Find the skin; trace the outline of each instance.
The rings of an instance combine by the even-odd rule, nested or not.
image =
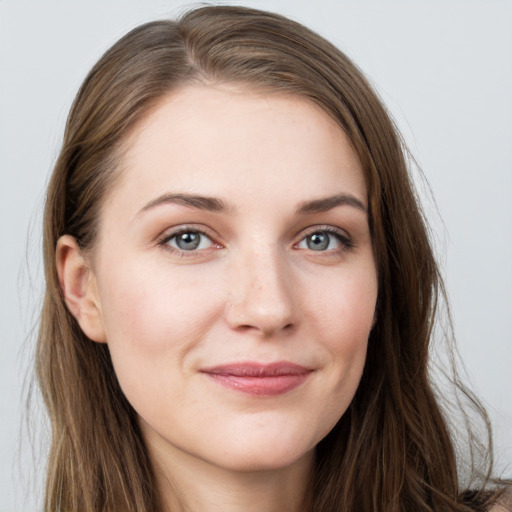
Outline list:
[[[365,360],[368,336],[373,325],[377,292],[377,277],[366,208],[367,191],[361,165],[345,134],[327,114],[306,99],[274,93],[266,94],[231,86],[197,86],[188,86],[167,96],[130,134],[119,180],[102,207],[98,242],[89,254],[81,254],[71,236],[61,237],[58,246],[57,266],[67,305],[91,340],[108,344],[121,387],[140,418],[140,423],[167,507],[172,510],[231,511],[300,511],[313,460],[314,448],[343,415],[357,389]],[[305,381],[290,391],[270,396],[256,396],[225,387],[201,371],[206,367],[243,361],[265,363],[288,361],[310,370]],[[186,195],[214,198],[223,204],[222,212],[204,208],[204,203],[182,198]],[[200,240],[197,250],[184,250],[176,234],[186,232]],[[336,200],[317,202],[336,195]]]

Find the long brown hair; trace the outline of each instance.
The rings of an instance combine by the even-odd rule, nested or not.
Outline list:
[[[120,390],[106,345],[89,341],[65,306],[55,267],[56,243],[61,235],[71,234],[85,252],[94,246],[101,205],[122,167],[123,143],[131,129],[168,93],[188,83],[237,83],[253,88],[299,95],[317,104],[338,122],[353,144],[366,172],[371,229],[379,276],[378,308],[362,380],[350,407],[329,435],[318,445],[314,478],[311,483],[312,509],[316,512],[349,511],[456,511],[486,509],[496,493],[485,494],[481,485],[472,494],[460,488],[456,456],[447,425],[429,378],[429,352],[439,296],[443,297],[443,288],[426,227],[407,168],[407,152],[390,117],[360,71],[341,51],[302,25],[278,15],[241,7],[204,7],[189,12],[176,21],[151,22],[133,30],[108,50],[87,76],[75,100],[67,122],[63,145],[48,188],[44,220],[44,252],[46,289],[37,348],[37,376],[51,422],[52,438],[47,470],[45,511],[162,511],[162,507],[151,466],[137,422],[136,414]]]

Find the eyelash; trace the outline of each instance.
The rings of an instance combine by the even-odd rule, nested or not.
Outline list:
[[[355,248],[355,244],[352,238],[347,234],[343,231],[339,229],[332,226],[326,225],[322,225],[318,226],[315,226],[310,229],[304,234],[300,240],[295,246],[314,234],[327,234],[335,237],[340,244],[340,248],[333,249],[326,251],[316,251],[321,253],[326,253],[331,254],[336,253],[338,254],[347,251],[349,251]],[[316,252],[312,250],[311,250],[311,252]]]
[[[164,234],[157,242],[158,245],[167,250],[180,257],[185,257],[196,256],[200,252],[208,249],[201,249],[185,250],[174,247],[169,244],[170,241],[186,233],[193,233],[205,237],[210,241],[212,246],[219,249],[222,245],[214,243],[213,237],[203,230],[196,227],[188,226],[184,226],[170,233]]]
[[[192,233],[205,237],[211,242],[212,247],[216,248],[222,248],[222,245],[215,242],[212,236],[207,233],[203,230],[196,227],[188,226],[184,226],[173,232],[164,234],[157,242],[158,245],[180,257],[186,257],[195,256],[199,253],[208,249],[198,249],[186,250],[177,248],[170,245],[169,242],[174,239],[183,234]],[[339,229],[332,226],[326,226],[320,225],[311,228],[303,234],[299,241],[292,246],[297,249],[297,246],[309,237],[316,234],[327,234],[335,237],[340,244],[340,247],[333,249],[322,251],[309,250],[313,252],[332,254],[337,254],[354,249],[355,245],[353,240],[344,232]]]

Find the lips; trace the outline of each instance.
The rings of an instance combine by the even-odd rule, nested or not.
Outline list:
[[[307,379],[312,372],[312,370],[296,364],[288,362],[280,362],[269,364],[262,364],[250,362],[244,362],[218,366],[202,369],[200,373],[203,373],[220,385],[247,394],[257,396],[274,396],[286,393],[299,386]]]

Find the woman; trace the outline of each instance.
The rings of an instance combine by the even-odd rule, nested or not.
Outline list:
[[[502,491],[485,489],[488,477],[472,491],[460,489],[454,446],[428,376],[429,345],[441,282],[406,166],[403,146],[389,117],[360,72],[339,50],[302,26],[277,15],[238,7],[208,7],[191,11],[176,22],[156,22],[139,27],[119,41],[98,62],[84,82],[69,115],[63,147],[49,187],[45,212],[44,241],[47,288],[38,344],[37,370],[53,429],[47,480],[46,510],[224,510],[332,511],[337,510],[489,510]]]

